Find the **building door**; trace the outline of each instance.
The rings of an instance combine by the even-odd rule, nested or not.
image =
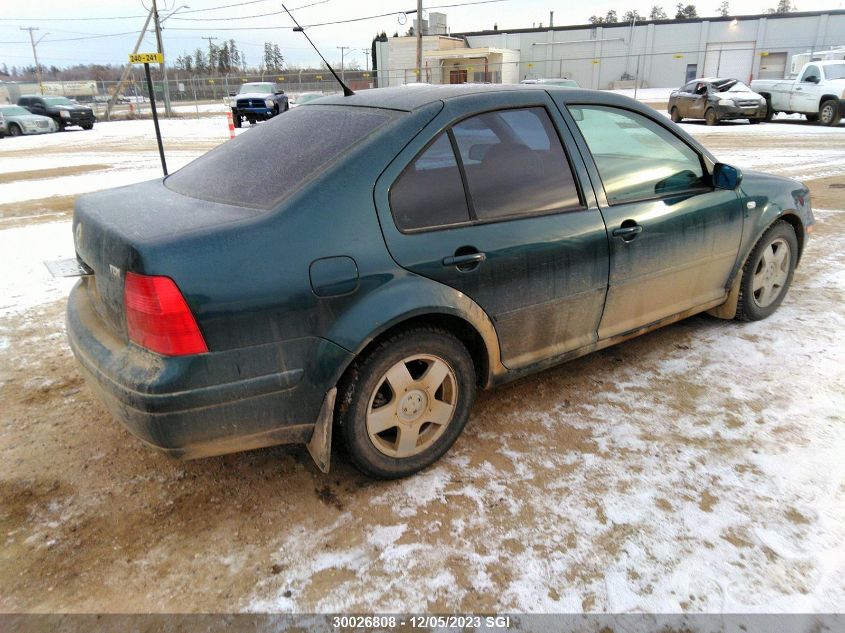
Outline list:
[[[687,64],[686,72],[685,83],[691,81],[697,77],[697,64]]]
[[[452,84],[462,84],[467,83],[467,77],[468,75],[467,70],[450,70],[449,83]]]
[[[760,79],[783,79],[785,75],[787,56],[786,52],[770,53],[761,57],[760,67],[758,77]]]
[[[754,42],[732,42],[730,43],[715,43],[707,45],[703,77],[733,78],[748,82],[752,71],[753,62]]]

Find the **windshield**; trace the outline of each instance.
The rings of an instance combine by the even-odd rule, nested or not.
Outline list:
[[[238,93],[274,93],[274,84],[270,83],[246,83],[241,86]]]
[[[825,75],[828,80],[845,79],[845,63],[839,64],[824,66]]]
[[[299,189],[311,178],[318,175],[333,161],[398,115],[394,112],[369,108],[315,105],[307,108],[296,108],[261,125],[258,131],[248,130],[197,159],[165,179],[165,185],[174,191],[197,198],[241,206],[269,209]],[[284,153],[284,159],[279,159],[280,151]]]
[[[44,100],[47,105],[77,105],[74,101],[65,97],[45,97]]]
[[[17,106],[4,106],[0,108],[0,113],[6,116],[15,116],[28,115],[31,113],[24,108]]]

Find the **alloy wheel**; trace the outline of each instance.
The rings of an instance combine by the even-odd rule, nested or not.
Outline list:
[[[415,455],[429,448],[443,433],[454,418],[457,402],[458,386],[455,372],[444,359],[432,355],[420,354],[405,358],[391,367],[379,381],[369,400],[366,417],[367,432],[372,443],[382,454],[401,458]]]
[[[756,305],[762,308],[770,306],[782,293],[789,277],[791,258],[790,246],[783,238],[778,238],[764,249],[754,272],[752,285],[753,299]]]

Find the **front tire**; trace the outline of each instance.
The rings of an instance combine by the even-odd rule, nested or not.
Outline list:
[[[715,110],[711,108],[706,111],[704,116],[706,124],[709,126],[714,126],[719,124],[718,116]]]
[[[766,98],[766,102],[767,108],[765,116],[763,120],[766,122],[771,122],[775,114],[772,105],[770,98]]]
[[[23,131],[20,126],[16,123],[10,123],[8,128],[9,132],[9,136],[16,137],[23,135]]]
[[[820,124],[828,126],[834,126],[838,125],[841,119],[839,112],[838,100],[830,99],[822,103],[819,113],[818,119]]]
[[[675,123],[679,123],[684,119],[680,115],[678,108],[673,106],[671,110],[671,120]]]
[[[749,124],[755,125],[753,124],[759,124],[761,121],[761,119],[753,118],[748,119],[749,123]]]
[[[387,338],[351,367],[339,388],[336,418],[340,435],[355,466],[367,475],[382,478],[405,477],[425,468],[443,456],[454,443],[466,424],[475,397],[476,375],[472,359],[463,344],[450,332],[436,328],[420,327],[402,331]]]
[[[736,318],[743,321],[753,321],[765,319],[773,313],[782,302],[791,284],[798,255],[798,244],[795,231],[791,225],[784,221],[777,221],[762,236],[750,254],[743,268]]]
[[[242,123],[240,115],[233,108],[232,114],[234,128],[240,128],[242,127]]]
[[[87,124],[81,126],[83,130],[92,130],[94,126],[93,124]]]

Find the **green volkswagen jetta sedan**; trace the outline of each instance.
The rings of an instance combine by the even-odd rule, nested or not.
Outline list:
[[[705,311],[722,318],[753,320],[767,318],[783,301],[813,222],[807,187],[799,182],[725,166],[687,134],[653,110],[618,95],[538,84],[521,86],[478,85],[383,89],[316,100],[218,147],[167,178],[79,197],[72,225],[82,277],[70,295],[67,320],[70,343],[89,382],[116,417],[144,442],[178,456],[199,457],[283,443],[306,443],[321,470],[327,470],[333,441],[343,442],[354,465],[374,477],[400,477],[427,467],[447,452],[466,424],[476,392]],[[287,161],[255,161],[251,157],[274,155],[284,146]]]

